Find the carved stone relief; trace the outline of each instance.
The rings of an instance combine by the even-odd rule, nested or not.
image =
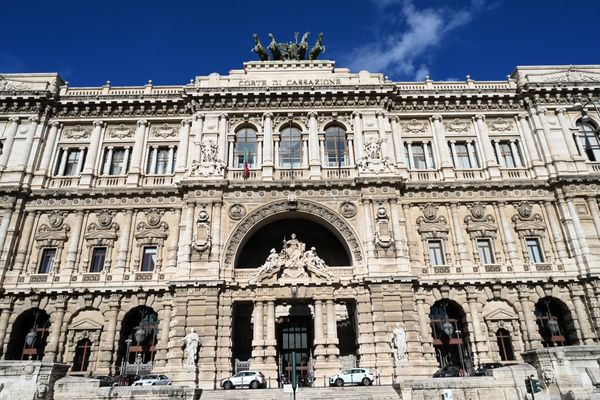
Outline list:
[[[64,134],[66,138],[71,139],[76,139],[74,140],[89,138],[91,134],[91,130],[89,128],[85,128],[79,125],[77,125],[74,127],[66,129]]]
[[[196,250],[200,252],[203,252],[210,249],[211,245],[211,240],[210,219],[208,214],[203,208],[199,213],[197,219],[196,226],[196,230],[195,234],[193,238],[193,245]]]

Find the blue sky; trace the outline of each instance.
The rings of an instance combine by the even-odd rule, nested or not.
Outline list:
[[[150,79],[156,84],[185,84],[195,76],[241,68],[243,62],[258,58],[250,50],[253,45],[252,34],[257,32],[266,46],[271,31],[279,41],[291,41],[295,31],[312,33],[309,42],[311,46],[319,32],[323,32],[326,51],[320,58],[335,60],[338,66],[357,72],[362,69],[384,73],[394,80],[422,80],[426,74],[435,80],[462,79],[468,74],[476,80],[502,80],[518,65],[559,64],[600,64],[600,35],[595,22],[600,14],[600,1],[456,0],[390,0],[218,1],[178,1],[136,0],[70,1],[12,0],[3,4],[2,31],[0,38],[0,72],[58,72],[73,86],[98,86],[109,80],[115,85],[142,85]]]

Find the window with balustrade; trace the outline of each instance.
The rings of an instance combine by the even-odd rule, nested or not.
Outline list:
[[[115,176],[124,175],[128,172],[130,159],[130,147],[106,147],[104,150],[104,154],[102,168],[102,175],[110,175]]]
[[[578,132],[576,140],[580,154],[586,156],[589,161],[598,162],[600,161],[600,139],[599,137],[600,133],[598,128],[590,122],[577,121]]]
[[[174,173],[176,157],[177,157],[177,146],[151,146],[148,150],[146,169],[146,174],[157,175],[168,175]]]
[[[435,169],[435,164],[433,154],[433,150],[430,142],[406,142],[405,145],[406,162],[410,170],[411,169]]]
[[[257,134],[256,130],[250,127],[244,127],[236,131],[235,135],[234,156],[234,167],[237,168],[253,168],[257,166]]]
[[[282,130],[280,136],[279,150],[280,166],[284,168],[298,168],[302,167],[302,159],[303,155],[302,148],[302,138],[300,130],[298,128],[291,126],[292,127],[287,127]]]
[[[42,252],[42,257],[41,255],[38,271],[39,274],[48,274],[53,270],[56,256],[57,252],[57,248],[44,248]]]
[[[469,141],[455,141],[448,143],[449,151],[452,157],[453,163],[455,168],[460,169],[472,169],[480,167],[479,161],[476,149],[473,142]]]
[[[82,171],[86,153],[84,148],[76,148],[67,147],[59,149],[59,154],[54,173],[55,176],[78,176]]]
[[[327,165],[329,167],[342,167],[348,165],[348,149],[346,136],[346,132],[341,126],[330,126],[325,131],[325,145]]]
[[[519,144],[518,140],[495,140],[494,145],[496,160],[501,167],[510,168],[523,168],[523,159],[519,148]]]

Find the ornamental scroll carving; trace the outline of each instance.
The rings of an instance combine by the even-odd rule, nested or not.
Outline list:
[[[357,163],[359,170],[363,173],[373,173],[375,174],[385,172],[391,172],[390,162],[389,157],[383,157],[382,150],[382,143],[386,142],[386,139],[372,138],[366,142],[364,146],[364,156]]]
[[[133,129],[123,124],[118,125],[120,126],[114,127],[109,129],[108,134],[109,138],[121,139],[133,137]]]
[[[229,240],[225,247],[224,262],[226,266],[231,268],[240,244],[243,239],[254,226],[266,218],[277,214],[289,212],[292,209],[298,212],[309,214],[316,216],[326,221],[334,227],[340,234],[343,238],[352,255],[353,261],[358,262],[363,261],[362,251],[360,245],[360,241],[351,226],[335,212],[319,204],[304,200],[296,199],[293,203],[286,200],[271,203],[255,210],[246,216],[233,231]]]
[[[89,138],[91,134],[91,130],[89,128],[85,128],[79,125],[76,125],[75,127],[69,128],[65,130],[65,137],[69,139],[76,139],[74,140]]]
[[[97,212],[97,222],[93,222],[89,224],[84,235],[87,250],[88,258],[84,260],[84,266],[87,266],[94,247],[101,246],[106,247],[106,254],[110,256],[105,259],[104,271],[110,271],[111,261],[110,255],[114,246],[114,244],[118,237],[119,225],[112,220],[116,214],[115,211],[103,209]]]
[[[207,177],[216,175],[221,176],[224,174],[225,163],[220,159],[218,157],[218,146],[214,141],[210,140],[209,142],[200,144],[201,156],[201,161],[193,160],[190,172],[192,176],[198,176]]]
[[[205,210],[201,210],[198,215],[196,226],[196,232],[193,238],[193,246],[197,251],[202,252],[209,250],[211,245],[210,219],[208,214]]]
[[[384,249],[387,249],[394,246],[394,238],[390,228],[390,223],[387,211],[384,206],[379,206],[376,212],[376,224],[375,241],[376,245]]]
[[[176,129],[172,126],[166,123],[162,125],[157,127],[152,128],[152,135],[157,138],[162,138],[175,137],[177,134]]]
[[[470,128],[469,129],[470,125],[466,122],[457,118],[454,119],[448,122],[444,123],[445,128],[447,132],[462,133],[464,133],[469,132]]]
[[[59,272],[61,257],[59,256],[62,252],[65,243],[68,239],[68,235],[70,231],[70,227],[63,222],[68,213],[56,210],[50,213],[48,217],[48,224],[41,224],[34,237],[36,245],[36,252],[43,248],[56,248],[56,255],[53,268],[53,272]],[[31,262],[38,259],[38,255],[35,254],[30,257]]]
[[[164,243],[168,235],[168,224],[161,219],[164,214],[164,210],[151,209],[146,211],[145,210],[146,220],[137,224],[135,236],[138,249],[137,254],[141,256],[141,248],[144,246],[157,246],[156,259],[156,270],[160,270],[162,265],[162,259]],[[139,270],[140,258],[139,257],[133,261],[134,270]]]
[[[407,134],[411,134],[426,133],[427,127],[426,129],[426,125],[422,122],[415,119],[412,119],[406,123],[402,124],[402,126]]]
[[[503,119],[499,117],[494,120],[487,122],[488,127],[490,131],[494,131],[501,132],[511,131],[513,127],[510,121]]]

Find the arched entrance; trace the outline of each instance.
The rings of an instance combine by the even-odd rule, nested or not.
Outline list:
[[[455,302],[450,300],[440,300],[433,304],[430,310],[430,317],[434,349],[436,354],[436,358],[440,367],[453,366],[459,367],[463,375],[469,375],[473,367],[472,354],[469,347],[469,333],[467,327],[466,316],[461,306]]]
[[[155,357],[159,322],[157,313],[151,307],[140,306],[133,309],[126,314],[123,320],[119,343],[117,362],[117,367],[120,368],[121,374],[128,374],[143,375],[151,372]]]
[[[549,347],[570,345],[574,345],[578,343],[577,336],[571,313],[566,304],[559,300],[553,297],[546,297],[539,300],[536,304],[534,313],[535,313],[539,333],[542,338],[542,343],[544,347]]]
[[[47,313],[43,310],[37,308],[33,308],[24,312],[18,316],[13,325],[8,346],[6,352],[6,360],[42,360],[48,337],[50,325],[50,319]]]

